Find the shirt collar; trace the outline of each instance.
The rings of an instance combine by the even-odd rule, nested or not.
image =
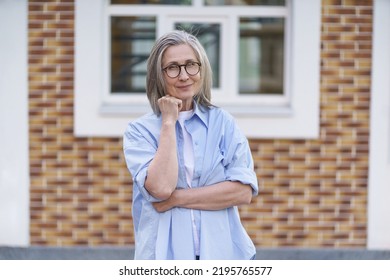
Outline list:
[[[195,100],[193,103],[194,113],[194,115],[197,115],[199,119],[203,122],[206,127],[208,127],[208,115],[209,115],[207,111],[210,109],[198,104]]]

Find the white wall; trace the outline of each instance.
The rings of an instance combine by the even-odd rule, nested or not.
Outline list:
[[[390,1],[386,0],[375,0],[374,5],[373,67],[372,72],[371,118],[369,175],[368,198],[368,249],[390,249],[390,78],[390,34],[389,30],[390,22]]]
[[[24,246],[29,245],[29,176],[28,153],[28,96],[27,67],[27,0],[0,0],[0,120],[0,245],[15,246]]]

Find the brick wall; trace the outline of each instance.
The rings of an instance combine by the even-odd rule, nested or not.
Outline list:
[[[372,23],[372,1],[356,0],[322,0],[321,86],[321,117],[320,138],[316,140],[286,140],[282,139],[266,140],[250,140],[262,194],[253,200],[252,204],[240,208],[243,222],[256,245],[262,247],[298,246],[303,247],[366,247],[366,216],[368,161],[369,118]],[[74,0],[58,0],[54,1],[29,1],[29,113],[31,197],[30,201],[31,225],[31,245],[64,246],[132,245],[134,241],[131,214],[131,179],[126,169],[122,151],[122,138],[77,138],[73,136],[74,46]]]
[[[31,245],[73,245],[121,245],[133,243],[131,212],[131,182],[123,160],[121,138],[75,138],[73,134],[74,46],[74,1],[29,1],[29,107],[30,129],[31,223]]]

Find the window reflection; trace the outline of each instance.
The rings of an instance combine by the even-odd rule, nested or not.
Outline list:
[[[283,94],[284,81],[284,19],[276,18],[240,18],[240,56],[239,63],[240,67],[239,82],[239,92],[242,94],[252,94],[256,93],[271,94]]]
[[[156,21],[155,17],[111,17],[111,91],[113,94],[126,92],[133,93],[145,92],[146,74],[146,63],[151,49],[156,38]]]

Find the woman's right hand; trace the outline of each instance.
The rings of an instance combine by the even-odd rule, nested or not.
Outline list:
[[[169,95],[166,95],[158,99],[158,104],[160,111],[162,115],[163,122],[169,122],[176,123],[177,120],[182,106],[182,102],[181,100]]]

